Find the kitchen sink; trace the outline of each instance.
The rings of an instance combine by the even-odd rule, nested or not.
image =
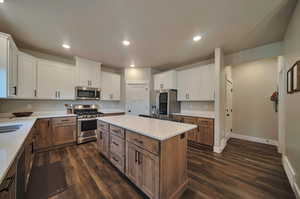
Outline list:
[[[5,126],[0,126],[0,134],[3,133],[7,133],[14,132],[21,128],[22,125],[9,125]]]

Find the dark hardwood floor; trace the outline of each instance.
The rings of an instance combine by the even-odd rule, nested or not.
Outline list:
[[[230,139],[226,148],[222,154],[216,154],[204,148],[192,147],[188,147],[188,166],[189,184],[188,188],[181,198],[186,199],[203,198],[207,199],[209,198],[214,199],[219,198],[223,199],[230,198],[234,199],[241,198],[270,199],[274,198],[283,199],[295,198],[281,164],[281,157],[277,152],[276,148],[272,146],[234,139]],[[105,159],[97,151],[95,142],[73,146],[53,151],[41,153],[37,154],[34,163],[35,167],[60,161],[63,165],[68,186],[65,191],[48,198],[53,199],[95,199],[102,198],[113,199],[118,198],[122,199],[147,198]],[[40,188],[38,187],[30,187],[29,192]],[[41,184],[38,186],[45,186],[45,184]]]

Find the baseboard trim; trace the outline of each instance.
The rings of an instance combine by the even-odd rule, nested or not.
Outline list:
[[[278,141],[269,139],[264,139],[251,136],[248,136],[240,134],[234,133],[230,133],[230,137],[233,138],[235,138],[249,141],[261,143],[266,144],[273,145],[277,147],[279,146],[279,145]]]
[[[300,199],[300,190],[298,185],[296,181],[296,174],[286,155],[283,155],[282,158],[282,163],[286,174],[288,178],[290,184],[294,192],[297,199]]]
[[[227,144],[227,140],[228,141],[230,137],[230,133],[226,133],[225,137],[221,140],[221,145],[219,146],[214,146],[213,150],[214,150],[215,153],[222,153],[225,148]]]

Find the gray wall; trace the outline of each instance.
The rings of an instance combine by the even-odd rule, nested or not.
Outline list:
[[[273,106],[273,102],[270,101],[271,94],[275,91],[277,84],[277,58],[270,59],[265,59],[238,65],[232,67],[233,87],[233,133],[265,139],[278,140],[278,124],[277,113],[275,113]]]
[[[300,94],[299,92],[291,95],[286,95],[286,150],[286,154],[290,162],[296,173],[296,178],[298,186],[300,186]],[[295,61],[300,60],[300,6],[299,1],[295,10],[284,39],[284,56],[286,63],[285,68],[288,69],[293,65]]]

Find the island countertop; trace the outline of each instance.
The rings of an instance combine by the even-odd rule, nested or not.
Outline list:
[[[173,137],[183,133],[191,130],[198,127],[196,125],[181,123],[170,121],[156,119],[150,118],[141,117],[129,115],[121,115],[121,116],[99,117],[98,120],[117,126],[137,133],[142,135],[156,139],[162,141]]]

